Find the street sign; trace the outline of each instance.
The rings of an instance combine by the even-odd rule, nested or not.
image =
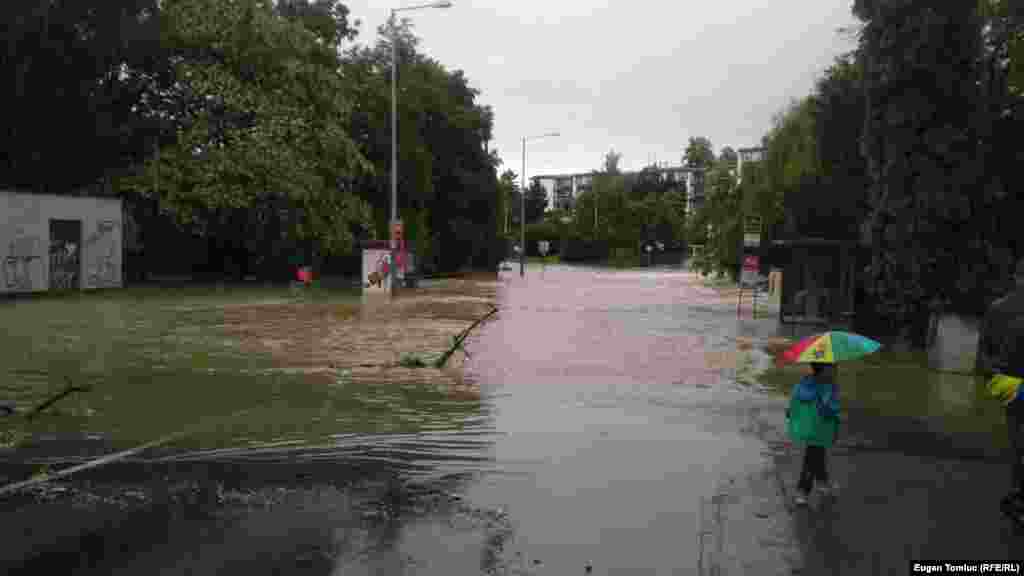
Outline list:
[[[759,263],[759,257],[755,255],[749,255],[744,257],[743,264],[743,271],[749,271],[756,272],[760,270]]]
[[[403,223],[400,219],[392,222],[391,227],[391,248],[396,251],[401,246],[404,239],[404,230]]]

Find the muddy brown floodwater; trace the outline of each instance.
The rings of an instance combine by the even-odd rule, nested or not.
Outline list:
[[[280,294],[204,295],[104,301],[106,322],[118,318],[115,335],[94,338],[87,365],[112,381],[88,412],[53,417],[32,431],[35,439],[3,453],[7,480],[22,479],[46,461],[59,468],[88,453],[133,446],[188,425],[203,424],[189,437],[108,466],[38,488],[5,502],[4,558],[9,573],[75,569],[77,573],[130,574],[563,574],[694,573],[699,562],[706,504],[724,485],[763,470],[769,457],[750,427],[750,413],[766,396],[754,377],[770,365],[774,321],[737,320],[733,295],[706,287],[695,275],[679,269],[613,270],[550,265],[496,275],[430,282],[391,301],[348,295],[296,298]],[[446,369],[394,367],[402,354],[437,355],[457,333],[494,306],[500,312],[471,335],[463,353]],[[0,310],[9,316],[46,317],[49,302],[27,302],[27,308]],[[85,331],[99,320],[83,318],[74,325]],[[140,417],[133,407],[144,401],[152,408]],[[61,324],[73,340],[75,327]]]

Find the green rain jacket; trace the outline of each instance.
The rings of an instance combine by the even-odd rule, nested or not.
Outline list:
[[[839,422],[839,391],[837,385],[817,383],[812,376],[805,376],[794,388],[787,413],[787,431],[791,439],[796,442],[814,446],[832,447],[838,432]]]

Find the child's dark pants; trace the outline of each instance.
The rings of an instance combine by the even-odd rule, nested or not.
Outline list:
[[[798,490],[805,494],[810,492],[816,479],[824,484],[828,482],[828,474],[826,466],[826,452],[824,447],[820,446],[807,446],[803,461],[803,465],[798,486]]]

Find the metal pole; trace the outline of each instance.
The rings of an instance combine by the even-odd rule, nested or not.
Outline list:
[[[389,270],[391,278],[391,292],[394,292],[396,279],[395,252],[396,247],[391,239],[392,233],[390,228],[397,220],[397,148],[398,144],[397,137],[397,86],[396,76],[397,60],[397,37],[395,25],[395,10],[392,9],[390,15],[391,38],[392,42],[391,81],[391,139],[392,143],[391,150],[391,212],[390,225],[388,230],[391,259]]]
[[[397,37],[395,27],[395,11],[391,10],[390,23],[392,38],[391,86],[391,113],[392,117],[391,130],[391,139],[392,143],[391,158],[391,220],[394,221],[397,217],[397,100],[396,77],[397,55]]]
[[[521,186],[521,233],[520,274],[523,278],[525,274],[526,245],[525,228],[525,200],[526,186],[525,182],[526,168],[526,137],[522,138],[522,163]]]

